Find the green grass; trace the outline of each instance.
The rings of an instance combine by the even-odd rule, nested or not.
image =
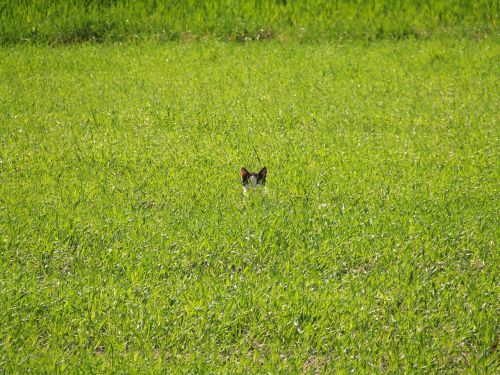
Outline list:
[[[51,44],[70,43],[85,41],[134,41],[138,39],[152,39],[162,41],[203,39],[207,38],[242,41],[268,39],[310,41],[338,39],[366,39],[424,37],[437,34],[486,35],[498,32],[499,2],[494,0],[310,0],[219,0],[215,1],[193,0],[170,0],[166,1],[148,0],[132,1],[90,0],[85,1],[75,0],[32,0],[28,1],[4,0],[0,7],[0,43],[6,45],[26,42],[31,43]]]
[[[121,45],[82,45],[53,48],[22,45],[0,49],[0,373],[48,372],[210,372],[239,373],[340,371],[405,373],[494,372],[498,370],[499,305],[498,301],[499,217],[498,39],[450,39],[306,44],[271,42],[240,45],[215,42]],[[254,171],[265,165],[269,168],[267,194],[242,195],[238,172],[242,165]]]

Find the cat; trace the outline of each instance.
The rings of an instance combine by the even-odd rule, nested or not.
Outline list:
[[[240,170],[240,175],[242,179],[243,188],[243,192],[246,193],[249,189],[254,188],[258,186],[264,186],[266,182],[267,172],[267,168],[265,167],[261,169],[258,173],[250,172],[243,166]]]

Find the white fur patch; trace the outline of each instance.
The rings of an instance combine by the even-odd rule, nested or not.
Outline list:
[[[249,179],[249,181],[252,186],[256,186],[257,184],[257,177],[255,176],[250,176]]]

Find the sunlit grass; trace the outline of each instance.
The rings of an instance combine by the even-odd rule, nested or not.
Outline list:
[[[214,42],[93,46],[89,45],[53,48],[19,46],[0,49],[0,345],[0,369],[5,372],[102,371],[170,371],[246,373],[353,370],[361,372],[493,372],[498,365],[498,297],[495,288],[498,278],[498,43],[494,40],[437,40],[421,41],[305,45],[276,43],[225,44]],[[268,166],[267,194],[255,193],[244,199],[238,173],[241,166],[255,170]]]

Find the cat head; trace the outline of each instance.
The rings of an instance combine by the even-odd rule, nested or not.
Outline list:
[[[240,175],[242,179],[243,188],[245,193],[248,189],[260,186],[264,186],[266,182],[267,171],[266,167],[262,168],[258,173],[250,172],[244,167],[240,169]]]

